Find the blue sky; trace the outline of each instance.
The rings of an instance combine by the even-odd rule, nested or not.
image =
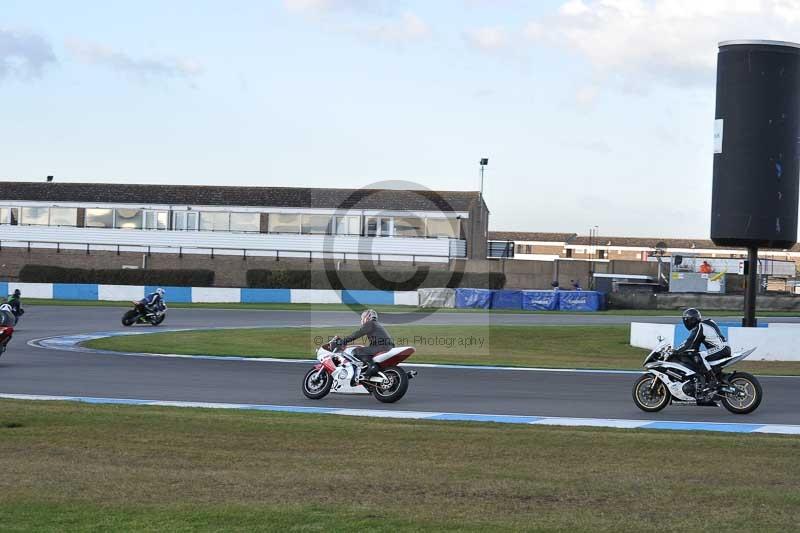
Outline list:
[[[0,2],[0,179],[39,180],[49,173],[64,181],[348,187],[361,187],[387,180],[406,180],[431,189],[475,189],[479,186],[478,158],[489,157],[485,196],[492,212],[491,229],[586,232],[597,224],[602,234],[705,237],[709,227],[716,43],[727,38],[800,39],[800,2],[793,0],[581,0],[559,1],[474,0],[327,0],[120,2],[50,1]]]

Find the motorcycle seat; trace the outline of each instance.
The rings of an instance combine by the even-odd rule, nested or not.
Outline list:
[[[373,358],[373,362],[380,363],[388,360],[394,358],[402,357],[401,361],[402,360],[410,356],[415,352],[415,348],[406,346],[402,346],[398,347],[395,347],[389,350],[382,352],[377,353]]]

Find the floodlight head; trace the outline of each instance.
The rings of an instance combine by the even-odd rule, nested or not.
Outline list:
[[[480,161],[480,165],[484,166],[488,164],[488,158],[482,158]]]
[[[52,182],[53,181],[53,177],[52,175],[48,175],[46,178],[47,183],[48,182]]]

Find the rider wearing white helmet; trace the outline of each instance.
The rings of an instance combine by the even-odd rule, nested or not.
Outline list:
[[[152,293],[145,298],[143,304],[151,311],[155,311],[160,309],[164,304],[165,289],[159,287]]]
[[[356,348],[352,353],[368,366],[364,376],[369,377],[377,373],[379,369],[378,365],[372,361],[372,357],[380,353],[385,352],[395,347],[394,341],[383,326],[378,321],[378,315],[376,311],[372,309],[367,309],[361,315],[361,327],[350,335],[343,338],[335,339],[335,343],[343,346],[360,338],[366,336],[369,341],[369,345],[364,347]]]

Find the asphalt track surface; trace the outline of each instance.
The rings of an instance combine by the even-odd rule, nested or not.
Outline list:
[[[82,353],[50,350],[27,345],[27,341],[50,336],[124,330],[119,323],[123,308],[29,306],[6,353],[0,359],[0,393],[39,395],[78,396],[156,400],[285,405],[297,406],[567,417],[779,424],[800,424],[800,377],[761,377],[765,400],[754,414],[743,416],[732,415],[722,408],[669,407],[660,413],[648,414],[636,409],[631,399],[631,387],[636,375],[630,374],[437,368],[421,368],[403,401],[386,406],[365,395],[331,395],[320,401],[309,401],[301,394],[300,382],[309,365],[297,363],[199,360]],[[315,326],[337,326],[347,332],[357,324],[358,316],[348,311],[319,312],[188,309],[171,309],[164,327],[181,328]],[[477,335],[487,324],[623,324],[631,321],[676,322],[672,317],[628,317],[612,315],[567,315],[438,313],[412,317],[424,325],[473,325]],[[384,323],[404,322],[409,316],[383,314]],[[796,319],[768,319],[772,321],[800,321]]]

